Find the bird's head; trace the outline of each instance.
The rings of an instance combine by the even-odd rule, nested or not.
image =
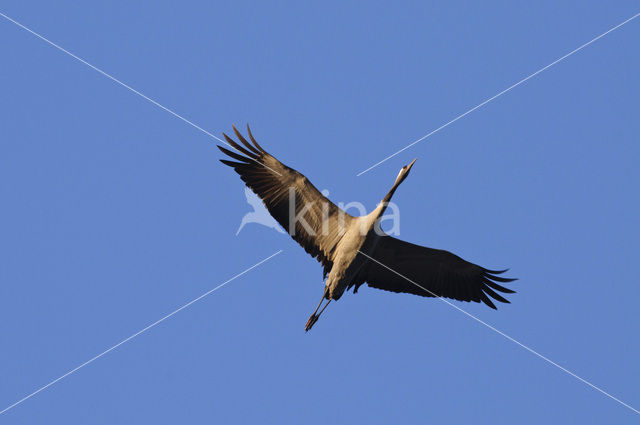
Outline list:
[[[401,168],[396,179],[396,186],[403,182],[406,177],[408,176],[411,169],[415,162],[416,162],[417,158],[416,158],[409,164]]]

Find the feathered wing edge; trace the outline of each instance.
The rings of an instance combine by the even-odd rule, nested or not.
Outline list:
[[[493,290],[508,294],[512,294],[516,292],[495,282],[507,283],[512,282],[517,280],[517,278],[506,278],[498,275],[509,271],[507,269],[496,271],[482,268],[483,272],[483,285],[480,289],[481,298],[482,302],[493,309],[497,309],[491,298],[496,300],[503,303],[510,303],[510,301],[506,299]],[[492,298],[487,297],[487,293],[490,297]]]
[[[493,309],[497,309],[494,300],[504,303],[511,303],[497,292],[512,294],[514,290],[505,287],[498,283],[509,283],[518,279],[499,276],[508,270],[490,270],[469,262],[447,251],[434,249],[412,244],[386,235],[381,241],[381,250],[373,252],[371,257],[362,268],[354,281],[349,287],[354,286],[354,294],[363,283],[374,288],[399,293],[408,293],[428,297],[441,297],[464,301],[482,302]]]
[[[289,189],[294,188],[296,213],[299,214],[299,207],[305,205],[309,202],[326,202],[334,212],[340,211],[344,213],[347,220],[352,218],[325,197],[314,187],[304,175],[280,162],[266,151],[255,139],[248,124],[247,130],[251,143],[233,126],[234,132],[241,144],[223,133],[225,140],[236,152],[221,146],[217,146],[223,153],[233,160],[225,159],[219,160],[224,164],[233,168],[249,188],[261,198],[264,205],[270,213],[278,222],[305,250],[309,254],[320,261],[323,266],[325,277],[332,267],[331,254],[336,242],[336,237],[332,234],[327,237],[309,235],[304,227],[299,222],[295,222],[295,229],[290,229],[289,214]],[[306,213],[305,218],[317,224],[321,218],[318,211],[311,208]]]

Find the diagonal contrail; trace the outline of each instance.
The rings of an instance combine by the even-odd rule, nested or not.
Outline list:
[[[269,260],[284,251],[280,250],[241,272],[224,282],[189,302],[128,337],[104,351],[57,378],[33,392],[12,404],[0,411],[0,415],[29,399],[44,390],[77,371],[86,366],[122,345],[157,325],[198,301],[224,286],[239,277]]]
[[[479,104],[425,135],[373,165],[357,174],[358,177],[364,174],[404,151],[429,137],[483,106],[544,71],[593,43],[608,34],[631,21],[640,15],[640,13],[638,13],[594,38],[542,68],[533,73]]]

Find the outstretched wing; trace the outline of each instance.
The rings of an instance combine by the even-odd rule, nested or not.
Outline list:
[[[469,262],[447,251],[434,249],[413,244],[386,235],[381,237],[372,254],[357,276],[354,292],[365,282],[371,287],[394,292],[401,292],[430,297],[444,297],[464,301],[483,302],[491,308],[497,309],[491,298],[504,303],[510,302],[496,292],[509,293],[516,292],[497,284],[517,280],[497,276],[507,270],[496,271],[489,270]]]
[[[252,143],[248,142],[234,126],[235,133],[242,146],[225,134],[225,139],[237,152],[218,146],[221,151],[233,159],[233,161],[223,159],[221,162],[233,168],[247,185],[259,196],[270,213],[278,222],[306,251],[323,265],[325,275],[330,271],[336,246],[353,217],[335,205],[318,191],[304,175],[283,164],[263,149],[254,138],[248,125],[248,133]]]

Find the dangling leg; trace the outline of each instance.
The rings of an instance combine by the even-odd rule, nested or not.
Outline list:
[[[317,315],[318,318],[326,308],[330,302],[331,300],[330,298],[327,302]]]
[[[316,314],[320,308],[320,307],[325,299],[327,292],[327,288],[325,288],[325,290],[321,299],[318,305],[313,313],[308,320],[305,326],[305,331],[309,331],[318,319],[331,300],[329,299],[325,305],[322,309],[318,314]]]
[[[322,304],[322,303],[325,299],[325,294],[323,293],[321,300],[315,310],[311,316],[315,316],[319,309]]]

